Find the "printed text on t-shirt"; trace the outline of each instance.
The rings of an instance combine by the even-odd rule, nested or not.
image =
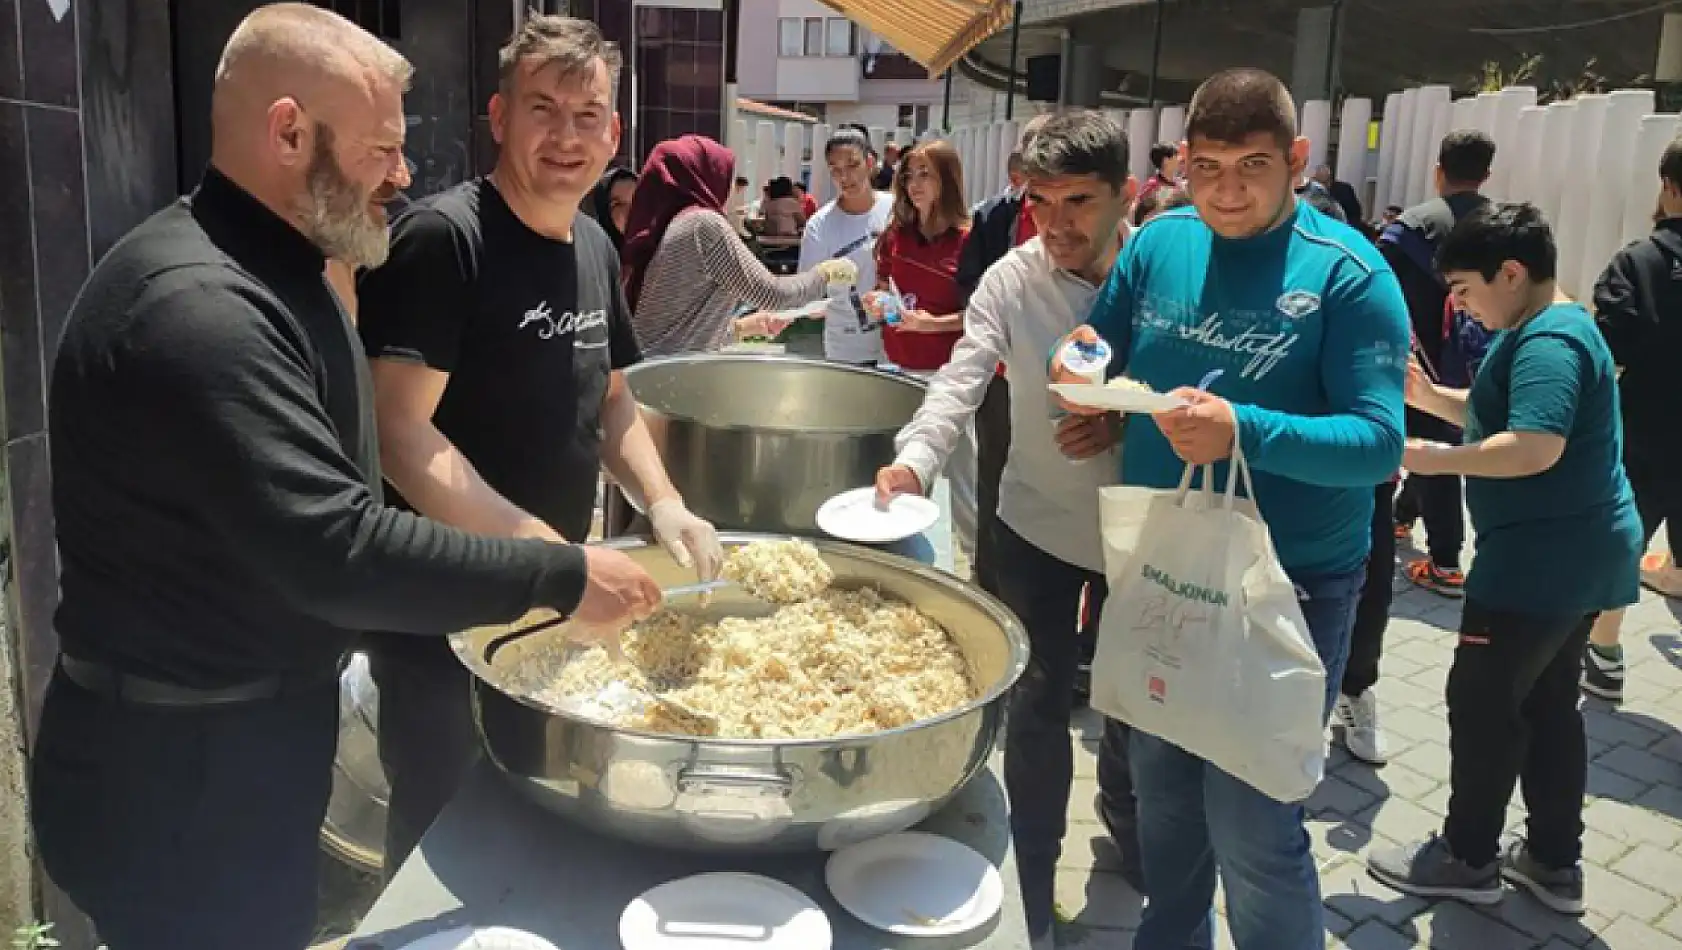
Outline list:
[[[538,338],[546,340],[565,335],[605,326],[607,321],[605,309],[581,312],[564,311],[559,316],[555,316],[549,304],[545,301],[524,313],[518,328],[522,329],[535,324]],[[606,346],[606,340],[595,342],[574,344],[581,346]]]

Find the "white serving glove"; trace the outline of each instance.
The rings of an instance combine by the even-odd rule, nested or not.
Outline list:
[[[702,583],[716,579],[722,568],[724,553],[714,526],[690,512],[680,499],[670,498],[653,504],[647,512],[655,538],[678,564],[685,567],[694,567]]]
[[[832,258],[819,262],[814,266],[814,270],[824,275],[828,283],[837,284],[856,285],[858,278],[858,267],[848,258]]]

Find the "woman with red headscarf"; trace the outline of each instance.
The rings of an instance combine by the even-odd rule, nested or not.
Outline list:
[[[729,149],[703,136],[686,135],[657,145],[647,159],[631,203],[623,255],[624,280],[636,335],[644,355],[653,356],[720,349],[733,339],[732,313],[744,302],[765,310],[785,310],[825,297],[830,281],[841,283],[857,276],[848,263],[829,262],[805,274],[782,277],[771,274],[735,233],[724,212],[734,179],[734,156]]]

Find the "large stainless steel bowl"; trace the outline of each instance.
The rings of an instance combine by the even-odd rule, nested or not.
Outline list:
[[[332,791],[321,835],[323,846],[338,859],[366,871],[378,872],[382,866],[389,787],[377,752],[378,692],[372,680],[367,653],[359,650],[352,653],[340,678],[340,732],[332,779]]]
[[[670,476],[691,510],[717,525],[740,530],[806,534],[816,532],[816,510],[836,493],[874,483],[877,470],[895,459],[894,437],[921,405],[925,387],[920,380],[893,373],[805,358],[752,354],[697,354],[641,362],[626,371],[626,380],[639,404]]]
[[[528,797],[555,812],[626,840],[679,849],[746,851],[830,850],[908,828],[948,801],[977,773],[994,747],[1003,716],[1003,698],[1024,670],[1029,653],[1025,633],[1013,615],[993,597],[937,569],[875,550],[820,540],[814,542],[834,570],[839,587],[871,586],[917,607],[949,631],[966,657],[981,692],[972,702],[949,713],[890,731],[812,740],[732,740],[666,735],[610,726],[534,699],[533,669],[547,664],[524,662],[536,650],[556,650],[565,625],[485,654],[492,642],[515,626],[479,627],[450,638],[458,657],[475,673],[474,708],[487,755]],[[633,538],[612,542],[643,564],[664,587],[693,579],[658,547]],[[714,614],[752,615],[772,608],[729,588],[704,609]],[[741,545],[764,535],[726,534],[726,546]]]

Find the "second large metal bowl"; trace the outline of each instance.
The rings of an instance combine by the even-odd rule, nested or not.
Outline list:
[[[474,709],[486,752],[529,798],[557,813],[624,839],[670,848],[736,851],[829,850],[910,827],[944,804],[975,776],[993,749],[1003,719],[1003,698],[1024,670],[1029,653],[1026,636],[1015,617],[993,597],[943,572],[895,555],[827,541],[814,541],[843,587],[871,586],[918,608],[949,632],[963,652],[979,690],[974,700],[948,713],[884,732],[804,740],[734,740],[666,735],[607,725],[532,698],[546,683],[532,682],[532,651],[556,649],[566,628],[491,649],[512,626],[478,628],[452,636],[452,648],[474,674]],[[676,565],[660,547],[628,538],[616,543],[667,588],[693,580],[693,574]],[[765,613],[770,607],[727,588],[705,609],[717,615]],[[727,533],[727,548],[766,536]]]
[[[629,368],[625,375],[671,478],[692,511],[722,528],[770,532],[815,533],[817,508],[839,492],[872,484],[878,469],[895,458],[894,437],[920,407],[926,389],[920,380],[894,373],[799,357],[749,354],[701,354],[646,361]]]

